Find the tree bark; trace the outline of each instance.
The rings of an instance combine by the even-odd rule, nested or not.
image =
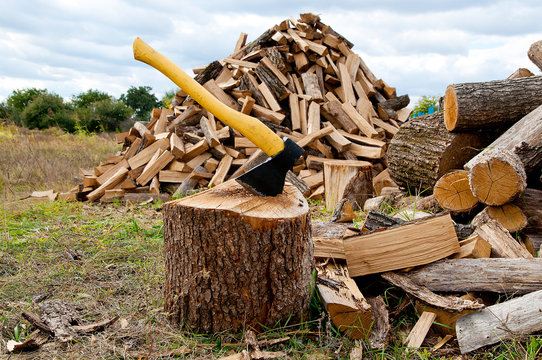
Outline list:
[[[480,135],[471,133],[451,133],[446,130],[443,119],[443,112],[433,114],[413,119],[401,127],[392,139],[387,152],[389,172],[392,178],[402,189],[408,187],[415,190],[432,189],[438,179],[447,172],[454,169],[462,168],[467,161],[477,154],[476,150],[490,143]]]
[[[459,292],[479,291],[501,293],[526,293],[542,289],[542,259],[504,258],[488,258],[468,259],[446,259],[425,266],[417,270],[404,274],[418,285],[423,285],[432,291]]]
[[[164,206],[164,243],[166,276],[165,289],[165,310],[171,314],[172,323],[185,324],[197,332],[214,333],[228,329],[237,331],[246,327],[273,326],[289,316],[299,319],[307,309],[313,261],[313,248],[310,236],[310,215],[307,203],[295,187],[286,184],[284,193],[274,197],[260,197],[251,194],[234,181],[228,181],[211,189],[186,198],[171,202]]]
[[[522,78],[486,82],[455,84],[448,86],[445,93],[444,106],[444,118],[447,129],[451,131],[470,131],[476,129],[483,129],[499,127],[505,127],[518,121],[542,103],[542,75]]]

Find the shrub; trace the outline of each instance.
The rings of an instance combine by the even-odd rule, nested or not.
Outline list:
[[[77,110],[77,116],[82,127],[91,132],[108,131],[114,131],[118,129],[124,121],[130,118],[132,114],[132,110],[121,101],[112,99],[109,98],[93,102],[84,107],[79,107]]]
[[[68,110],[61,97],[55,94],[45,93],[37,97],[27,105],[21,115],[22,120],[25,126],[31,129],[33,128],[42,129],[54,126],[57,126],[66,131],[71,132],[75,131],[75,121],[70,111]]]
[[[75,108],[81,108],[86,107],[95,102],[105,100],[112,100],[113,98],[107,93],[92,89],[72,97],[72,103]]]
[[[143,121],[148,121],[150,117],[150,113],[153,108],[161,105],[161,103],[154,94],[151,93],[152,88],[148,86],[141,86],[136,88],[136,87],[131,86],[126,94],[121,95],[120,99],[126,103],[126,105],[132,108],[135,116],[138,120]]]
[[[47,90],[43,89],[29,88],[27,89],[20,89],[12,91],[11,95],[7,99],[7,109],[9,113],[11,120],[18,125],[22,125],[22,113],[25,109],[33,100],[39,96],[47,93]]]

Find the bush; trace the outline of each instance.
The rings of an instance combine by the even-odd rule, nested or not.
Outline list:
[[[161,103],[154,94],[151,93],[152,88],[148,86],[141,86],[136,88],[136,87],[131,86],[126,94],[121,95],[120,99],[126,103],[126,105],[132,108],[134,112],[135,117],[140,121],[148,121],[150,117],[150,111],[155,107],[159,107]]]
[[[39,96],[47,93],[47,90],[43,89],[30,88],[26,89],[20,89],[12,91],[11,95],[7,99],[7,110],[9,113],[11,119],[14,123],[18,125],[22,125],[22,113],[25,109],[33,100]]]
[[[412,113],[415,114],[419,112],[425,114],[427,113],[429,108],[433,106],[437,112],[438,108],[438,104],[439,98],[438,96],[427,96],[423,95],[418,101],[414,108]]]
[[[53,126],[57,126],[66,131],[71,132],[75,131],[75,121],[71,113],[66,106],[60,96],[53,94],[45,93],[32,100],[24,109],[21,115],[22,120],[25,126],[31,129],[35,128],[40,129],[48,128]]]
[[[72,97],[72,103],[75,108],[81,108],[86,107],[95,102],[105,100],[112,100],[113,98],[107,93],[96,90],[91,89],[85,92],[84,92]]]
[[[80,125],[87,130],[91,132],[108,131],[114,131],[118,129],[124,121],[130,118],[132,114],[132,110],[121,101],[109,98],[90,103],[85,107],[81,107],[76,110]]]

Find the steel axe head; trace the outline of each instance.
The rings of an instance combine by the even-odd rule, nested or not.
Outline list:
[[[275,196],[282,193],[287,172],[291,169],[299,157],[303,154],[304,150],[289,138],[284,137],[284,149],[272,157],[238,177],[234,179],[251,192],[260,196]]]

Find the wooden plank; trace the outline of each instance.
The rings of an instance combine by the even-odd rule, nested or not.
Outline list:
[[[215,173],[210,182],[210,186],[215,186],[220,184],[224,182],[227,175],[229,171],[233,161],[233,157],[229,156],[231,155],[225,155],[221,160]]]
[[[170,146],[170,139],[162,139],[155,142],[141,151],[136,155],[129,159],[128,160],[131,169],[135,169],[147,163],[158,149],[165,150]]]
[[[305,91],[306,94],[310,96],[312,101],[322,101],[323,97],[321,89],[319,83],[318,78],[316,74],[311,72],[302,73],[301,76]]]
[[[347,68],[345,64],[339,63],[338,66],[339,70],[339,74],[341,81],[342,87],[345,95],[346,101],[344,101],[348,103],[354,107],[356,104],[356,98],[354,92],[352,81]]]
[[[265,82],[263,82],[258,85],[258,88],[266,100],[271,110],[278,112],[282,109],[280,105]]]
[[[341,106],[342,108],[349,117],[356,125],[360,130],[365,135],[372,138],[374,137],[378,137],[378,133],[368,121],[360,114],[357,111],[351,104],[347,103],[343,103]]]
[[[161,183],[181,183],[189,176],[189,172],[183,172],[168,170],[161,170],[160,172],[159,170],[158,178]]]
[[[353,277],[426,264],[451,255],[459,250],[459,244],[450,214],[445,214],[422,219],[395,227],[350,238],[344,240],[345,252],[350,273]],[[388,249],[394,249],[393,253]]]
[[[173,132],[172,132],[169,141],[170,139],[170,150],[175,157],[176,158],[181,160],[185,153],[185,148],[184,144],[180,138]]]
[[[143,186],[147,184],[154,176],[158,174],[158,172],[168,165],[174,158],[173,154],[166,150],[153,162],[149,162],[148,166],[144,170],[140,176],[136,179],[137,183]],[[161,150],[156,150],[159,151]]]
[[[229,58],[223,58],[221,61],[225,63],[239,66],[251,69],[255,69],[258,65],[257,63],[235,59]]]
[[[492,248],[492,256],[495,257],[522,258],[533,258],[529,251],[513,238],[510,234],[501,224],[494,220],[489,220],[489,221],[476,229],[475,233],[488,242]]]
[[[223,103],[232,108],[236,110],[239,110],[239,106],[234,98],[233,98],[221,89],[213,79],[211,79],[202,86],[209,91],[212,94],[219,100]]]
[[[307,146],[310,143],[315,140],[325,136],[333,132],[334,128],[332,126],[328,126],[324,128],[310,134],[304,137],[300,140],[296,142],[298,146],[303,147]]]
[[[420,285],[425,286],[433,291],[439,291],[460,292],[477,291],[501,293],[526,293],[542,289],[542,259],[538,258],[525,259],[521,258],[481,258],[477,259],[466,258],[462,259],[449,259],[436,262],[406,274],[411,280]]]
[[[249,115],[251,113],[253,106],[255,103],[255,99],[249,96],[248,96],[244,98],[241,110],[241,113]]]
[[[297,130],[301,129],[301,123],[299,107],[299,100],[298,95],[291,93],[289,97],[290,117],[292,126],[292,130]]]
[[[435,313],[424,311],[418,320],[414,327],[406,338],[405,343],[407,347],[416,348],[421,346],[428,332],[436,317]]]
[[[312,101],[309,106],[308,115],[308,117],[307,134],[311,134],[316,132],[320,130],[320,126],[321,122],[320,117],[320,106],[321,105],[316,102]]]
[[[103,196],[106,190],[114,188],[118,184],[123,181],[128,173],[128,169],[124,168],[121,168],[111,177],[103,184],[99,187],[87,195],[87,199],[92,202],[98,199]]]
[[[458,319],[456,323],[456,330],[461,353],[464,354],[484,346],[494,344],[500,341],[512,338],[517,338],[536,333],[542,329],[542,291],[537,291],[527,295],[487,307],[487,308],[467,315]]]
[[[300,129],[302,133],[302,134],[307,135],[308,133],[308,123],[307,104],[307,100],[302,98],[299,102],[300,125]]]
[[[261,61],[265,66],[271,70],[283,85],[287,85],[289,81],[287,77],[274,65],[268,57],[264,56]]]

